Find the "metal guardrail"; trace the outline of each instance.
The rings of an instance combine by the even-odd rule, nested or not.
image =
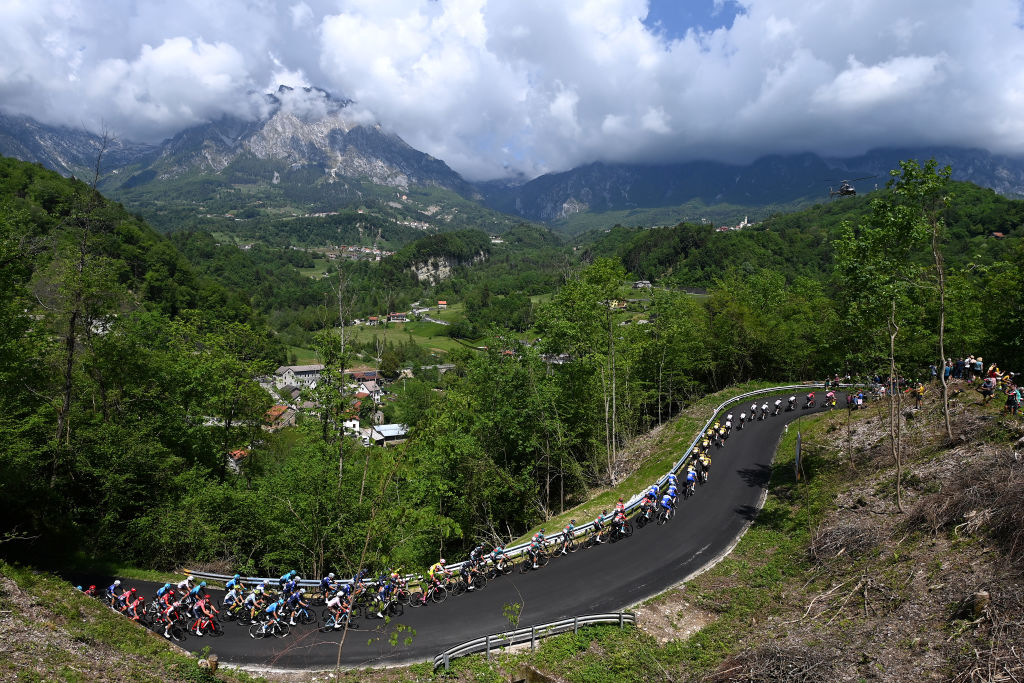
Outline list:
[[[450,659],[485,651],[489,662],[491,650],[527,642],[531,643],[531,649],[535,649],[537,639],[571,631],[576,633],[580,627],[599,624],[618,624],[621,629],[625,624],[636,625],[637,621],[634,613],[628,612],[583,615],[548,623],[507,632],[487,635],[461,644],[448,649],[433,658],[433,666],[434,670],[443,665],[448,672]]]
[[[683,455],[673,466],[670,472],[679,474],[691,458],[692,451],[707,430],[719,415],[732,405],[756,396],[787,391],[826,387],[823,382],[778,386],[751,391],[728,399],[718,406],[690,444]],[[508,559],[512,560],[525,554],[531,542],[525,542],[505,549],[505,554]],[[203,580],[228,581],[234,576],[195,571],[191,571],[191,575]],[[627,516],[638,509],[646,490],[631,497],[625,505],[625,512]],[[272,577],[241,577],[244,583],[259,583],[265,581],[275,585],[279,579]],[[583,536],[595,527],[592,521],[575,528],[574,537]],[[298,583],[304,587],[319,587],[320,579],[304,579]],[[565,532],[557,532],[546,538],[550,542],[555,543],[563,538]],[[656,482],[660,490],[664,488],[668,480],[668,472]],[[449,570],[454,572],[460,569],[466,562],[448,565]],[[411,574],[404,577],[408,580],[422,580],[422,575]],[[351,583],[351,580],[338,579],[337,583]],[[375,585],[376,581],[363,581],[368,585]]]

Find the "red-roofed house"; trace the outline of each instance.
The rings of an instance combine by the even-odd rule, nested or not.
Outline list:
[[[271,431],[276,431],[284,427],[294,425],[296,416],[295,412],[286,405],[279,404],[272,407],[264,414],[264,429]]]
[[[437,308],[440,312],[440,310],[445,310],[447,307],[447,301],[443,301],[439,300],[437,304]]]

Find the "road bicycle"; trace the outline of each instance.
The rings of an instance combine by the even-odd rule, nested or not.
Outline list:
[[[674,515],[674,508],[670,507],[671,508],[661,508],[658,515],[657,522],[658,525],[662,525],[666,523],[671,520]]]
[[[520,565],[519,572],[524,574],[535,568],[538,569],[542,568],[547,565],[549,558],[546,550],[540,548],[535,555],[535,562],[532,562],[528,554],[524,555],[524,560]],[[533,567],[535,563],[537,567]]]
[[[492,580],[498,576],[512,573],[513,569],[513,563],[503,555],[496,562],[492,562],[488,567],[485,573],[488,579]]]
[[[321,632],[328,632],[334,630],[339,630],[343,628],[347,625],[349,629],[358,629],[358,623],[351,620],[351,613],[347,610],[341,611],[339,615],[333,610],[329,608],[324,608],[322,614],[323,624],[317,628]]]
[[[249,632],[250,638],[259,639],[267,637],[277,637],[282,638],[287,637],[290,633],[290,629],[289,625],[279,619],[274,621],[262,621],[254,624],[250,627]]]
[[[214,617],[208,617],[204,615],[188,621],[187,632],[200,637],[207,635],[218,637],[224,635],[223,629]]]
[[[630,522],[627,520],[616,526],[614,524],[610,535],[610,541],[614,543],[622,539],[630,537],[633,533],[633,528]]]
[[[641,506],[640,512],[635,516],[634,521],[638,528],[642,528],[653,519],[653,515],[654,505],[649,499],[645,499]]]

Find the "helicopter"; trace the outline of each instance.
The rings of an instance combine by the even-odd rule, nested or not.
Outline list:
[[[842,180],[838,190],[833,190],[831,186],[829,188],[829,198],[837,196],[841,197],[852,196],[856,196],[857,193],[855,188],[852,183],[876,177],[875,175],[852,179],[854,180]]]

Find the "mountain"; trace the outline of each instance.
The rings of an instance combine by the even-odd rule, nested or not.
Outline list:
[[[0,155],[34,163],[38,163],[65,176],[75,176],[90,180],[94,178],[97,156],[103,149],[103,169],[114,169],[133,164],[143,164],[157,157],[159,148],[154,145],[126,142],[112,138],[105,141],[102,136],[82,130],[44,124],[25,116],[6,115],[0,112]]]
[[[859,157],[844,159],[826,159],[810,153],[785,156],[767,156],[745,166],[706,161],[659,165],[615,164],[595,163],[561,173],[544,175],[524,183],[493,182],[479,185],[485,204],[495,209],[535,220],[549,222],[564,221],[578,214],[627,211],[692,204],[707,206],[726,204],[737,206],[742,216],[744,207],[794,208],[827,199],[829,187],[837,189],[842,179],[869,178],[858,185],[863,192],[885,184],[890,170],[897,167],[900,160],[911,158],[926,159],[934,157],[942,164],[952,164],[954,179],[969,181],[1011,197],[1024,197],[1024,160],[995,155],[980,149],[935,148],[931,149],[879,149]]]

